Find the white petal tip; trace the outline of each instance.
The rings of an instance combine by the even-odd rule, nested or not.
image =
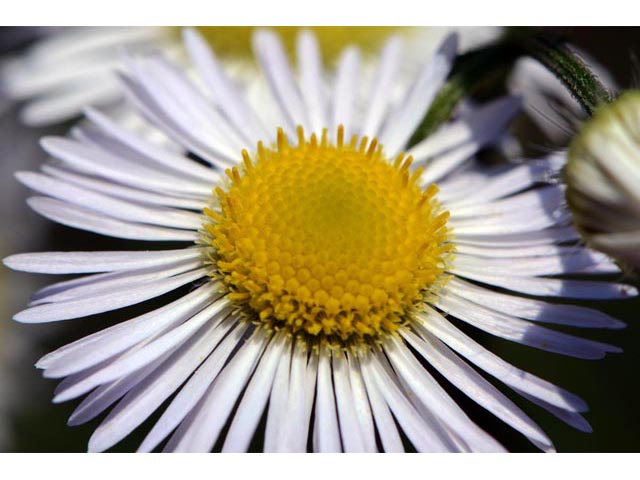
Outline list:
[[[2,259],[2,263],[7,267],[13,270],[21,270],[20,254],[14,254],[16,255],[11,255]]]
[[[42,323],[42,321],[33,318],[31,314],[31,309],[29,308],[27,309],[17,313],[13,316],[13,320],[20,323],[26,323],[24,324],[35,323]]]
[[[74,426],[78,426],[82,424],[83,423],[79,421],[72,415],[67,421],[67,426],[74,427]]]
[[[181,30],[182,39],[185,43],[190,42],[202,42],[203,38],[201,34],[195,29],[191,27],[186,27]]]
[[[453,32],[448,35],[443,42],[439,49],[438,53],[442,54],[448,58],[452,58],[456,56],[458,50],[459,40],[459,36],[457,32]]]
[[[611,329],[616,329],[618,330],[627,328],[627,324],[624,322],[617,319],[612,319],[612,321],[605,327]]]
[[[72,398],[67,395],[63,394],[60,394],[53,397],[52,402],[52,403],[57,404],[63,403],[72,399]]]
[[[50,364],[50,361],[48,361],[47,356],[44,356],[36,362],[34,366],[35,366],[35,368],[43,370],[47,368]]]
[[[89,440],[88,445],[88,453],[100,453],[105,451],[113,445],[106,444],[100,433],[100,430],[96,430]]]

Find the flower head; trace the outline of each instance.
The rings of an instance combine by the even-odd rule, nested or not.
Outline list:
[[[640,128],[640,91],[627,91],[611,104],[600,107],[592,119],[585,122],[580,132],[573,140],[570,148],[566,174],[568,187],[567,196],[575,222],[589,245],[610,255],[633,268],[640,268],[640,186],[640,141],[638,135]]]
[[[613,273],[618,268],[603,255],[570,243],[577,238],[563,203],[563,187],[549,182],[565,163],[559,155],[517,166],[486,167],[472,159],[477,150],[499,138],[520,102],[508,96],[470,110],[411,148],[406,144],[450,71],[456,52],[456,37],[449,37],[419,73],[409,89],[396,96],[394,78],[402,51],[397,38],[385,44],[378,67],[369,82],[361,82],[358,50],[346,49],[338,61],[333,88],[327,90],[317,42],[307,31],[300,35],[298,47],[299,83],[275,34],[258,30],[253,45],[275,102],[252,101],[228,78],[199,34],[187,29],[184,42],[205,88],[197,88],[181,71],[160,56],[131,61],[122,79],[132,103],[172,142],[161,146],[134,134],[98,111],[87,110],[90,125],[77,128],[74,139],[46,138],[42,146],[58,161],[44,166],[41,173],[19,172],[19,180],[44,195],[28,201],[37,212],[62,224],[115,237],[141,240],[185,242],[185,248],[153,251],[59,252],[15,255],[4,260],[11,268],[44,273],[94,273],[39,291],[32,306],[14,316],[18,321],[35,323],[79,318],[136,304],[190,285],[190,290],[163,307],[101,331],[51,352],[37,363],[49,378],[63,378],[53,401],[64,401],[88,394],[71,416],[70,424],[84,423],[114,406],[89,441],[90,451],[106,450],[128,435],[175,393],[139,450],[208,451],[218,444],[225,451],[246,450],[265,414],[264,451],[403,451],[402,433],[418,451],[500,451],[504,447],[474,423],[424,365],[428,363],[451,384],[546,451],[554,446],[537,425],[471,364],[578,429],[588,430],[582,399],[502,360],[457,328],[452,317],[483,331],[526,345],[579,358],[600,358],[617,348],[552,330],[538,322],[616,329],[621,323],[596,310],[530,297],[621,298],[636,294],[632,287],[606,282],[562,279],[555,275]]]

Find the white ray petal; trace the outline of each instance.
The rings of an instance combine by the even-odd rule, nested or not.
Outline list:
[[[57,321],[77,318],[114,310],[139,303],[164,294],[206,276],[206,269],[201,269],[183,274],[148,285],[147,284],[133,288],[128,291],[111,294],[110,293],[86,299],[34,306],[16,314],[13,318],[17,321],[27,323],[36,323]]]
[[[42,127],[72,119],[78,116],[87,105],[92,105],[98,107],[106,107],[111,106],[121,99],[121,89],[115,76],[108,76],[100,75],[96,77],[85,78],[71,87],[57,88],[44,95],[28,101],[21,109],[19,115],[22,122],[32,127]]]
[[[211,131],[202,138],[194,133],[188,125],[188,118],[175,119],[172,111],[165,106],[159,105],[155,96],[148,91],[137,79],[121,72],[119,76],[126,96],[146,118],[159,127],[174,141],[214,166],[221,168],[232,166],[235,162],[234,160],[239,153],[232,150],[220,148],[220,142],[216,139],[211,140]]]
[[[268,80],[274,97],[288,121],[290,130],[294,130],[298,125],[302,125],[305,131],[311,131],[311,127],[307,118],[306,110],[283,46],[275,33],[264,28],[255,32],[252,39],[254,52]]]
[[[266,349],[237,409],[227,434],[222,448],[222,452],[246,452],[266,407],[272,389],[278,363],[282,354],[285,343],[285,335],[276,335]]]
[[[456,207],[450,208],[451,214],[458,219],[498,216],[516,212],[526,212],[530,210],[542,210],[550,213],[565,208],[565,193],[566,189],[564,185],[547,185],[542,187],[516,194],[502,199],[486,201],[480,201],[476,203],[463,205]]]
[[[574,412],[565,410],[549,404],[544,401],[521,392],[517,392],[519,393],[533,403],[540,406],[565,423],[574,428],[585,433],[592,433],[592,429],[589,423],[581,414]]]
[[[416,329],[430,331],[455,351],[480,368],[512,388],[543,400],[552,405],[571,411],[586,411],[588,407],[584,401],[575,395],[565,390],[520,369],[506,362],[476,342],[456,328],[436,311],[429,308],[426,313],[417,316]]]
[[[456,202],[448,202],[452,207],[472,205],[506,197],[524,190],[540,182],[550,182],[555,178],[566,162],[563,154],[549,156],[541,160],[529,161],[524,164],[511,168],[507,168],[503,171],[491,176],[491,170],[485,170],[483,183],[479,188],[477,184],[470,184],[468,189],[457,191]],[[447,186],[445,182],[440,184],[443,194],[446,194]]]
[[[80,425],[94,419],[146,378],[170,356],[172,352],[169,352],[145,367],[126,376],[120,378],[108,384],[102,385],[88,394],[72,413],[67,422],[69,426],[75,426]]]
[[[306,381],[308,354],[307,344],[303,341],[295,341],[290,367],[287,401],[285,409],[287,415],[282,420],[279,430],[278,443],[275,451],[294,453],[306,453],[309,425],[306,416],[307,407],[306,390]]]
[[[446,434],[440,430],[440,426],[434,421],[433,417],[427,418],[420,414],[411,403],[405,394],[398,386],[393,378],[386,373],[371,355],[361,361],[363,377],[367,386],[367,390],[375,389],[383,397],[403,431],[417,450],[421,452],[446,452],[451,451],[455,448],[447,439]]]
[[[394,419],[384,398],[377,387],[375,382],[368,382],[358,359],[357,362],[358,371],[362,377],[371,408],[377,431],[381,441],[384,452],[397,453],[404,453],[404,447]]]
[[[395,338],[385,344],[384,350],[397,374],[404,380],[403,384],[409,389],[408,394],[412,396],[412,400],[420,403],[443,424],[462,438],[468,444],[472,451],[493,451],[496,447],[496,441],[472,422],[457,404],[421,365],[405,345]]]
[[[147,251],[119,251],[79,252],[50,252],[18,254],[7,257],[3,261],[6,266],[15,270],[38,273],[59,274],[70,274],[100,272],[106,272],[164,266],[177,262],[199,258],[202,254],[202,248],[187,248],[175,250]]]
[[[344,353],[340,351],[332,353],[333,376],[341,437],[345,452],[365,452],[365,444],[362,431],[359,424],[353,399],[353,395],[350,383],[348,365]]]
[[[494,311],[482,305],[468,301],[453,294],[440,297],[436,302],[436,307],[482,330],[499,337],[543,350],[584,359],[601,359],[608,353],[621,352],[619,348],[599,342],[581,338],[555,331],[536,324]]]
[[[207,283],[175,301],[155,310],[130,320],[122,322],[66,345],[42,357],[35,366],[44,369],[66,364],[75,364],[78,371],[92,366],[127,349],[128,348],[181,322],[192,316],[206,304],[219,298],[221,294],[216,292],[217,284]]]
[[[197,332],[204,325],[208,323],[211,327],[219,325],[229,312],[229,301],[223,298],[210,305],[180,325],[154,339],[134,353],[125,358],[121,358],[111,362],[88,377],[82,384],[77,386],[77,390],[84,389],[88,390],[97,386],[111,382],[122,376],[142,368],[168,352],[183,344]],[[74,366],[62,365],[57,368],[53,366],[45,370],[45,377],[56,378],[67,376],[75,371]]]
[[[285,342],[284,347],[284,351],[279,360],[270,393],[269,404],[267,415],[267,419],[264,436],[264,444],[263,448],[264,452],[276,452],[285,435],[285,430],[286,418],[288,414],[287,410],[287,406],[289,394],[291,365],[293,344],[289,337]]]
[[[217,328],[217,326],[206,326],[198,334],[194,336],[148,377],[129,392],[114,408],[98,427],[90,438],[88,450],[92,452],[99,452],[107,450],[120,441],[141,424],[172,394],[210,353],[215,347],[224,333],[224,329]]]
[[[340,57],[337,69],[332,102],[332,114],[330,127],[330,131],[336,131],[339,125],[343,125],[346,139],[354,132],[355,122],[354,115],[356,95],[360,61],[360,55],[358,50],[353,47],[348,47],[343,52]]]
[[[153,338],[149,338],[135,345],[112,359],[101,362],[82,371],[71,374],[58,383],[54,391],[53,403],[61,403],[78,397],[89,392],[94,387],[82,388],[87,385],[87,380],[106,367],[113,361],[120,361],[135,355],[153,340]],[[165,352],[164,357],[168,357],[175,349]]]
[[[480,375],[454,354],[434,336],[430,333],[424,332],[421,340],[410,332],[403,332],[403,337],[435,368],[450,382],[462,391],[470,398],[488,410],[509,425],[538,444],[544,445],[548,448],[553,446],[550,440],[543,432],[523,411]]]
[[[138,449],[139,452],[150,452],[175,429],[196,406],[205,395],[224,367],[229,357],[238,346],[248,329],[248,324],[240,324],[224,338],[203,364],[199,367],[173,400],[147,435]]]
[[[46,197],[32,197],[27,200],[28,205],[36,212],[53,221],[67,226],[105,235],[120,238],[139,240],[170,241],[194,241],[199,238],[198,232],[140,224],[114,219],[81,207],[75,206],[63,201]]]
[[[219,181],[220,175],[212,169],[204,166],[184,156],[175,153],[149,141],[132,131],[127,130],[123,126],[96,109],[88,108],[85,112],[86,117],[114,140],[124,145],[133,151],[159,166],[166,169],[203,180],[211,183]]]
[[[462,237],[466,236],[481,235],[499,235],[504,234],[511,235],[523,233],[536,233],[548,228],[558,225],[566,224],[571,218],[568,210],[564,209],[553,212],[533,209],[527,212],[525,219],[520,211],[500,216],[460,219],[452,217],[447,225],[454,230],[456,234]]]
[[[581,306],[549,303],[544,301],[496,292],[490,289],[478,286],[458,278],[452,278],[441,291],[444,296],[448,290],[461,297],[494,310],[521,318],[533,321],[586,328],[623,328],[626,324],[602,312]]]
[[[180,70],[160,56],[155,56],[138,59],[125,58],[128,68],[135,76],[136,80],[149,94],[153,100],[156,107],[166,115],[183,132],[188,132],[190,137],[196,139],[199,144],[205,146],[209,153],[223,155],[231,160],[242,147],[244,143],[237,133],[201,93],[192,82],[188,80]]]
[[[132,200],[139,203],[171,207],[192,210],[200,212],[207,206],[211,195],[187,196],[176,194],[169,194],[168,192],[158,193],[118,184],[112,181],[89,176],[63,168],[59,168],[45,163],[41,168],[42,171],[53,177],[60,179],[89,190],[128,200]]]
[[[575,242],[579,240],[580,236],[573,225],[568,225],[537,231],[529,232],[494,234],[457,234],[455,243],[459,243],[478,246],[495,247],[525,247],[547,245],[558,243],[571,242]]]
[[[467,255],[457,251],[454,262],[457,269],[474,273],[484,273],[497,276],[505,273],[514,276],[539,276],[571,274],[579,273],[590,267],[599,266],[603,273],[605,268],[611,269],[608,273],[616,273],[618,270],[614,263],[603,256],[584,249],[578,249],[564,255],[540,257],[521,257],[516,261],[510,258],[485,258]]]
[[[386,43],[382,51],[377,69],[373,77],[374,81],[368,97],[369,101],[364,118],[362,130],[359,134],[372,138],[378,135],[379,130],[384,120],[384,116],[387,110],[390,98],[389,92],[392,87],[399,61],[399,57],[401,44],[399,37],[393,35]]]
[[[269,338],[264,332],[256,331],[251,337],[238,351],[224,368],[203,399],[202,407],[198,409],[192,428],[181,439],[176,445],[174,451],[179,452],[209,452],[213,447],[242,391],[254,370]]]
[[[104,27],[98,28],[78,27],[63,31],[57,35],[49,37],[37,43],[29,50],[35,61],[55,65],[59,62],[98,52],[106,53],[113,52],[113,49],[125,45],[130,45],[144,44],[150,40],[157,41],[166,38],[166,30],[162,27]]]
[[[518,111],[522,102],[518,97],[505,96],[474,108],[469,112],[462,115],[460,119],[446,124],[440,129],[410,148],[405,154],[413,156],[415,164],[424,164],[428,159],[432,159],[424,174],[430,181],[434,181],[447,173],[451,169],[443,169],[437,166],[439,162],[438,156],[472,142],[478,146],[496,139],[498,135],[502,133],[505,125]]]
[[[269,135],[262,124],[233,83],[227,76],[204,38],[195,30],[191,28],[183,29],[183,39],[190,57],[198,71],[214,100],[231,121],[239,132],[246,131],[249,143],[254,144],[259,140],[269,138]]]
[[[330,352],[324,347],[322,347],[319,354],[319,359],[317,379],[316,402],[313,441],[314,452],[342,452],[342,447],[340,438],[340,434],[332,377],[330,361]]]
[[[637,289],[629,285],[602,281],[586,281],[578,280],[532,277],[498,276],[457,270],[453,268],[450,272],[465,278],[500,287],[517,292],[525,293],[530,295],[595,300],[618,299],[631,298],[637,295]]]
[[[387,155],[394,156],[406,143],[417,126],[434,98],[444,82],[452,66],[457,49],[457,36],[453,34],[446,38],[441,46],[421,72],[400,106],[394,112],[390,114],[379,137],[380,141],[385,147]]]
[[[305,397],[306,403],[304,420],[307,425],[307,429],[311,428],[312,422],[312,414],[316,396],[316,390],[319,361],[319,353],[318,349],[312,349],[310,353],[310,357],[307,364],[305,392]],[[306,436],[309,436],[308,431]]]
[[[497,246],[457,244],[456,249],[457,253],[490,259],[499,258],[508,258],[513,260],[525,257],[548,257],[569,255],[583,250],[588,251],[595,256],[599,256],[596,252],[579,245],[538,245],[517,247],[509,246]]]
[[[203,225],[203,215],[164,207],[150,207],[87,190],[67,182],[34,172],[21,171],[16,173],[16,177],[21,183],[38,192],[87,209],[122,220],[182,229],[197,230]]]
[[[328,127],[327,112],[327,107],[323,89],[323,72],[321,55],[316,37],[306,29],[300,32],[296,46],[300,80],[300,87],[302,98],[309,116],[309,120],[312,131],[318,134],[322,132],[322,129]]]
[[[368,452],[376,453],[378,451],[376,441],[374,423],[367,393],[359,366],[359,360],[354,354],[347,352],[350,385],[351,387],[356,416],[362,433],[365,449]]]
[[[150,267],[138,270],[115,272],[85,276],[68,281],[58,282],[48,286],[35,293],[29,306],[75,300],[104,294],[121,292],[135,286],[139,286],[197,269],[203,265],[202,259],[184,260],[170,265],[155,267]]]
[[[67,138],[55,137],[44,137],[41,141],[42,148],[49,154],[76,169],[113,180],[118,183],[160,192],[179,193],[204,196],[210,195],[211,185],[200,180],[192,180],[128,161],[126,158],[117,157],[105,150],[83,144]]]

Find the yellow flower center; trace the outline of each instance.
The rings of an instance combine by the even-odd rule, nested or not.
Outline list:
[[[373,26],[314,26],[310,27],[288,26],[272,27],[277,31],[289,53],[294,52],[295,40],[301,29],[305,28],[313,31],[318,39],[320,49],[327,60],[335,60],[346,45],[357,45],[365,51],[373,52],[377,50],[384,41],[392,33],[407,33],[416,29],[411,27]],[[251,37],[256,27],[248,26],[203,26],[197,28],[215,48],[217,53],[224,55],[251,57]]]
[[[420,170],[410,172],[411,157],[398,156],[393,164],[388,162],[376,140],[358,139],[354,136],[348,144],[343,141],[343,128],[338,128],[337,143],[328,142],[326,129],[319,142],[314,134],[308,140],[299,126],[297,146],[290,146],[280,129],[276,146],[269,148],[260,143],[254,157],[243,151],[244,164],[227,172],[230,179],[226,189],[217,187],[213,208],[204,210],[208,219],[202,239],[209,245],[212,274],[225,285],[231,298],[238,302],[255,321],[276,329],[286,328],[293,334],[325,339],[342,344],[374,341],[397,330],[443,279],[444,269],[452,250],[446,225],[449,212],[442,212],[435,196],[438,190],[434,183],[423,190],[418,183]]]

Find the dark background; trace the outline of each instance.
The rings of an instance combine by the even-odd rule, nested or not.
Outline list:
[[[585,415],[595,431],[591,434],[581,433],[567,426],[540,408],[515,395],[510,395],[546,432],[561,452],[640,452],[640,419],[638,373],[640,362],[640,299],[629,301],[591,304],[628,323],[626,330],[574,330],[579,335],[621,346],[624,354],[612,354],[600,361],[578,360],[503,341],[467,328],[467,332],[503,358],[583,397],[592,409]],[[130,317],[153,306],[153,302],[108,314],[49,325],[22,325],[12,321],[11,316],[25,306],[31,294],[53,278],[12,272],[0,265],[0,445],[0,451],[29,452],[64,452],[85,451],[88,439],[103,417],[80,427],[66,427],[66,420],[80,399],[56,406],[51,403],[55,381],[43,379],[33,365],[44,353],[106,326]],[[46,158],[37,145],[39,136],[54,133],[63,134],[70,125],[44,129],[29,129],[18,124],[15,106],[5,106],[0,114],[0,258],[16,252],[55,250],[86,250],[139,248],[139,243],[111,239],[56,225],[37,216],[24,203],[29,193],[14,180],[12,172],[19,169],[35,169]],[[581,27],[551,29],[564,35],[610,70],[621,87],[633,87],[634,70],[633,52],[640,52],[640,28]],[[526,440],[463,396],[456,397],[474,419],[512,451],[535,451]],[[32,38],[31,31],[3,27],[0,31],[0,53],[15,52]],[[530,129],[525,119],[520,120],[532,152],[554,147]],[[148,429],[149,421],[116,447],[115,451],[133,451]]]

